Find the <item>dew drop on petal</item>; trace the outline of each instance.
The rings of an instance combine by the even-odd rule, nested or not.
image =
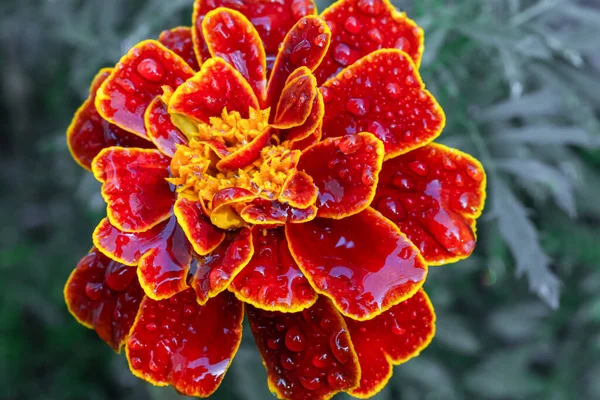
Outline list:
[[[306,346],[306,340],[303,333],[301,331],[297,326],[292,326],[287,332],[285,338],[285,344],[288,349],[295,352],[300,352],[304,350]]]
[[[381,13],[384,9],[384,5],[382,0],[359,0],[357,5],[360,11],[365,14],[370,15],[377,15]]]
[[[401,90],[400,85],[394,82],[392,82],[387,84],[385,90],[386,90],[386,94],[392,99],[398,99],[401,95]]]
[[[369,104],[368,100],[359,98],[350,98],[346,105],[347,112],[348,111],[356,116],[361,117],[365,116],[369,111]]]
[[[137,67],[137,71],[140,76],[145,79],[151,82],[160,82],[164,76],[165,72],[164,66],[157,61],[151,58],[146,58],[139,63]]]
[[[346,155],[350,155],[355,153],[361,149],[364,143],[363,138],[359,135],[345,135],[339,140],[338,145],[339,150]]]
[[[87,296],[90,300],[95,301],[100,299],[102,295],[103,285],[102,283],[94,283],[88,282],[85,287],[85,291]]]
[[[359,20],[355,17],[351,16],[346,19],[346,20],[344,24],[344,28],[349,32],[353,34],[356,34],[360,32],[361,28],[361,24]]]
[[[320,378],[318,377],[309,377],[301,376],[299,379],[300,383],[307,389],[313,391],[317,390],[319,389],[321,385]]]
[[[414,161],[410,163],[409,162],[408,166],[411,171],[420,176],[426,176],[428,172],[428,168],[426,163],[419,161]]]
[[[384,216],[394,222],[398,222],[404,220],[407,216],[406,212],[399,201],[389,196],[386,196],[379,200],[377,204],[377,208],[380,213]]]

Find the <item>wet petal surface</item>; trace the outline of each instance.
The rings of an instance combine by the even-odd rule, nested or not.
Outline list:
[[[138,278],[147,296],[157,300],[167,298],[186,289],[187,285],[186,281],[192,258],[192,248],[183,231],[177,223],[177,219],[173,215],[170,219],[145,232],[123,232],[111,225],[107,219],[102,220],[94,232],[93,238],[95,246],[109,257],[124,264],[138,267]]]
[[[102,149],[113,146],[128,147],[150,148],[154,147],[151,142],[129,132],[124,130],[102,118],[96,109],[94,104],[97,90],[108,77],[113,70],[109,68],[104,68],[97,73],[90,87],[90,93],[88,98],[77,111],[67,131],[67,142],[70,151],[74,159],[84,168],[90,170],[92,161]]]
[[[333,137],[365,131],[372,133],[384,142],[386,153],[386,159],[391,158],[427,144],[440,134],[445,124],[445,116],[441,108],[431,94],[427,91],[412,60],[400,50],[387,49],[377,51],[355,63],[324,84],[322,89],[325,105],[325,114],[323,122],[323,137]]]
[[[295,171],[288,178],[277,201],[286,203],[293,207],[302,208],[306,208],[312,205],[317,201],[319,190],[315,184],[313,178],[305,172],[299,171]]]
[[[277,56],[269,82],[267,92],[267,96],[269,104],[277,104],[282,91],[289,76],[296,70],[301,67],[306,67],[311,71],[315,70],[323,58],[329,46],[329,42],[331,33],[324,20],[318,17],[310,16],[302,19],[296,23],[288,33],[285,38],[281,49]]]
[[[373,209],[368,208],[361,213],[339,220],[318,218],[308,223],[286,225],[286,234],[291,252],[302,271],[317,292],[331,298],[338,309],[345,315],[354,319],[363,320],[372,318],[413,295],[423,285],[427,272],[427,266],[416,248],[398,229],[395,225]]]
[[[254,251],[251,230],[246,227],[237,231],[228,233],[224,241],[213,251],[205,257],[199,256],[196,261],[196,271],[192,280],[191,285],[196,292],[198,304],[203,304],[210,298],[215,296],[225,290],[236,276],[248,263],[252,257]]]
[[[190,27],[177,27],[160,33],[159,40],[163,45],[181,57],[194,71],[198,71],[200,68],[194,50],[192,35],[192,31]]]
[[[423,51],[423,30],[419,27],[402,12],[398,12],[389,0],[342,0],[335,3],[323,12],[321,16],[326,21],[332,32],[331,45],[328,53],[315,74],[320,84],[324,82],[361,58],[377,50],[387,48],[395,48],[406,52],[418,67]]]
[[[253,230],[253,241],[254,253],[251,260],[235,278],[229,288],[241,300],[262,309],[273,311],[294,312],[310,307],[317,299],[317,295],[299,269],[289,251],[283,227],[271,229],[265,229],[255,226]]]
[[[163,155],[157,150],[128,149],[113,147],[104,150],[95,158],[92,164],[92,170],[96,179],[102,183],[102,195],[107,204],[107,215],[111,223],[120,230],[127,231],[144,231],[169,218],[175,199],[173,188],[165,179],[170,176],[169,170],[170,158]]]
[[[319,209],[318,217],[341,218],[358,213],[368,207],[374,197],[384,155],[383,143],[370,133],[360,133],[355,135],[349,135],[339,138],[330,138],[308,148],[303,152],[297,169],[311,176],[319,190],[316,204]]]
[[[203,64],[200,71],[175,91],[169,102],[168,110],[170,114],[178,114],[193,119],[191,121],[209,123],[209,117],[219,116],[225,108],[229,111],[238,111],[244,118],[248,118],[250,108],[259,109],[259,104],[257,99],[248,83],[235,68],[222,59],[214,58],[207,61]]]
[[[279,129],[288,129],[300,126],[306,122],[311,112],[315,98],[318,92],[315,78],[310,74],[305,74],[298,77],[290,81],[284,88],[278,103],[277,110],[273,126]]]
[[[483,168],[478,161],[466,154],[439,144],[432,144],[385,162],[380,177],[380,182],[373,205],[385,216],[396,224],[420,250],[428,264],[439,265],[456,261],[468,257],[474,249],[476,243],[475,228],[475,219],[480,216],[485,202],[486,178]]]
[[[330,301],[321,296],[316,304],[300,313],[290,313],[270,312],[247,306],[248,320],[268,373],[268,383],[271,391],[279,397],[294,400],[329,399],[337,392],[350,389],[357,386],[360,374],[359,366],[344,321]]]
[[[266,54],[260,36],[249,20],[241,13],[231,9],[219,8],[209,12],[205,17],[202,24],[203,36],[207,44],[212,57],[220,57],[233,66],[249,83],[260,102],[264,102],[266,94]]]
[[[192,201],[185,198],[179,198],[175,204],[174,211],[178,222],[186,234],[196,253],[200,255],[205,255],[211,253],[225,238],[225,232],[212,225],[209,217],[205,213],[199,201]]]
[[[167,111],[167,107],[163,102],[160,97],[156,97],[147,108],[144,116],[146,131],[150,139],[159,150],[168,157],[173,157],[177,147],[175,146],[187,143],[187,139],[172,122],[170,116]]]
[[[131,370],[138,377],[159,386],[172,385],[179,393],[190,396],[207,397],[218,388],[239,346],[242,335],[243,305],[231,294],[226,292],[212,299],[203,306],[197,305],[194,291],[190,289],[167,300],[156,301],[146,297],[142,302],[139,315],[133,327],[127,345],[127,356]]]
[[[359,387],[349,391],[351,395],[362,398],[366,398],[372,396],[383,388],[387,383],[392,374],[392,366],[401,364],[416,356],[430,344],[435,332],[435,315],[427,294],[421,289],[412,297],[399,304],[382,314],[369,321],[357,321],[347,318],[345,320],[360,363],[362,373]]]
[[[80,260],[65,286],[64,295],[69,311],[82,324],[96,331],[100,338],[107,342],[117,352],[125,342],[138,311],[140,303],[144,294],[137,280],[135,269],[112,260],[94,248],[87,255]]]
[[[312,0],[283,0],[275,2],[267,0],[260,0],[249,2],[234,0],[195,0],[192,22],[194,26],[194,37],[197,54],[204,60],[211,57],[202,34],[202,23],[205,16],[208,12],[216,8],[221,7],[237,10],[247,17],[258,32],[264,44],[268,63],[272,64],[278,52],[278,47],[291,27],[301,18],[307,15],[312,15],[316,13],[316,8]]]
[[[175,89],[193,75],[194,71],[183,59],[157,41],[147,40],[136,45],[120,60],[111,74],[98,90],[95,104],[98,111],[102,117],[126,130],[143,137],[147,137],[144,124],[144,112],[152,100],[163,93],[162,85]]]

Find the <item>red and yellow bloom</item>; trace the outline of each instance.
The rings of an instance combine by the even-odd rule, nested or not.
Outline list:
[[[268,373],[270,389],[280,398],[321,400],[343,390],[359,397],[370,397],[387,383],[392,367],[418,354],[430,342],[436,328],[434,311],[422,287],[429,265],[440,265],[468,257],[475,247],[475,221],[483,209],[486,177],[478,161],[458,151],[432,142],[444,129],[444,113],[422,82],[418,70],[423,47],[423,30],[384,0],[341,0],[318,16],[311,0],[251,1],[196,0],[191,28],[178,27],[133,47],[113,69],[103,69],[94,80],[89,97],[77,113],[66,135],[74,158],[100,181],[108,213],[93,233],[94,248],[80,262],[64,288],[68,308],[81,323],[92,328],[117,351],[124,345],[132,373],[156,385],[172,385],[183,394],[206,397],[217,389],[240,344],[245,311]]]

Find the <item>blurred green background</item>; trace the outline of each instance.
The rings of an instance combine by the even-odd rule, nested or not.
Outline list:
[[[600,6],[598,0],[396,0],[395,5],[405,10],[426,29],[426,50],[421,69],[424,80],[446,111],[448,123],[440,141],[473,154],[484,163],[489,177],[489,194],[486,210],[479,225],[479,243],[475,254],[467,262],[432,270],[426,286],[438,313],[438,333],[432,345],[419,357],[396,369],[390,385],[376,398],[381,400],[512,399],[600,399]],[[71,270],[91,245],[91,232],[105,211],[97,182],[71,159],[63,135],[73,113],[87,95],[89,81],[100,67],[113,65],[137,40],[156,37],[161,30],[190,22],[192,0],[1,0],[0,5],[0,211],[0,399],[174,399],[178,396],[169,389],[154,388],[130,375],[125,360],[70,317],[63,302],[62,288]],[[259,356],[248,333],[216,399],[256,400],[270,398]]]

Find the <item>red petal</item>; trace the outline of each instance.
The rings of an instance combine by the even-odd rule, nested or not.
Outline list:
[[[312,306],[317,299],[317,295],[299,269],[289,251],[283,228],[266,229],[256,226],[252,229],[253,237],[254,254],[249,264],[241,270],[229,287],[238,299],[262,309],[273,311],[296,312]]]
[[[90,253],[80,260],[65,286],[64,295],[67,306],[72,315],[82,324],[87,327],[96,330],[97,334],[111,346],[114,350],[119,351],[125,341],[136,316],[143,296],[143,292],[135,276],[135,268],[129,267],[112,260],[93,248]]]
[[[256,194],[246,189],[235,187],[222,189],[215,194],[212,201],[212,211],[210,217],[213,224],[224,229],[234,229],[242,227],[244,225],[244,221],[237,212],[234,207],[239,203],[248,203],[257,198]]]
[[[429,345],[435,333],[435,315],[431,304],[425,292],[422,289],[413,296],[382,314],[369,321],[356,321],[347,318],[346,321],[351,338],[358,356],[362,373],[359,387],[349,391],[351,395],[363,398],[371,397],[385,386],[392,374],[392,365],[399,365],[418,355],[425,348]]]
[[[371,208],[353,216],[338,220],[318,218],[310,222],[302,224],[286,224],[286,233],[291,252],[299,266],[316,291],[331,298],[339,310],[345,315],[358,320],[371,319],[413,295],[423,285],[427,272],[427,266],[416,248],[400,231],[396,226]]]
[[[112,226],[107,219],[103,219],[94,232],[93,237],[95,246],[106,255],[115,260],[124,264],[133,266],[138,265],[138,278],[147,296],[157,300],[167,298],[188,288],[186,281],[192,258],[191,251],[191,246],[174,216],[168,220],[145,232],[123,232]]]
[[[229,233],[224,241],[211,253],[205,257],[199,257],[197,261],[197,270],[192,280],[191,285],[196,291],[198,304],[204,304],[208,299],[217,295],[226,289],[239,272],[246,266],[252,257],[254,251],[253,246],[251,230],[246,227],[238,231]]]
[[[453,262],[468,257],[473,251],[476,241],[474,220],[481,215],[485,199],[486,177],[482,166],[477,160],[466,154],[439,144],[430,144],[384,163],[376,196],[373,205],[385,216],[394,222],[420,250],[427,263],[437,265]]]
[[[250,86],[240,73],[224,60],[218,58],[214,58],[206,61],[202,66],[200,71],[175,91],[170,100],[168,109],[170,114],[180,114],[197,122],[209,123],[209,117],[220,116],[225,107],[229,112],[238,111],[244,118],[248,118],[250,108],[259,109],[259,103]]]
[[[386,153],[386,159],[391,158],[427,144],[440,134],[445,124],[444,113],[431,94],[426,90],[417,69],[412,60],[399,50],[388,49],[375,52],[349,67],[333,79],[324,84],[323,94],[325,103],[325,112],[323,130],[324,137],[335,137],[347,133],[367,131],[372,133],[384,142]]]
[[[320,91],[317,91],[316,95],[313,101],[310,112],[307,119],[302,125],[280,132],[280,136],[282,137],[282,141],[288,141],[297,142],[310,137],[313,134],[321,127],[323,119],[325,113],[323,97]],[[319,137],[320,139],[320,132]]]
[[[94,104],[97,90],[110,74],[113,69],[105,68],[100,70],[94,79],[90,87],[90,95],[77,111],[67,131],[67,142],[70,151],[76,162],[86,169],[91,170],[91,165],[92,161],[102,149],[113,146],[129,147],[152,148],[152,143],[138,136],[124,130],[102,118],[97,111]]]
[[[271,128],[267,128],[256,136],[251,142],[232,153],[219,160],[216,166],[220,171],[238,170],[250,165],[260,157],[262,149],[267,145],[272,134]]]
[[[306,67],[312,71],[316,69],[325,55],[328,48],[331,33],[324,20],[318,17],[312,16],[308,16],[303,18],[294,25],[285,37],[282,47],[277,56],[269,82],[267,92],[268,104],[277,104],[282,91],[288,78],[293,71],[301,67]]]
[[[194,71],[198,71],[200,69],[199,64],[194,51],[192,36],[192,31],[190,27],[177,27],[170,30],[166,30],[161,33],[158,40],[166,47],[181,57]]]
[[[297,127],[305,123],[311,113],[313,103],[318,92],[316,80],[312,74],[306,74],[296,78],[287,83],[282,93],[278,103],[274,121],[272,126],[279,129],[287,129]]]
[[[276,2],[268,0],[258,0],[250,2],[234,0],[195,0],[192,21],[195,50],[200,60],[207,60],[210,55],[202,35],[202,22],[205,16],[209,11],[219,7],[224,7],[238,11],[248,18],[259,34],[264,44],[267,60],[271,63],[278,51],[278,47],[292,26],[302,17],[316,14],[316,8],[312,0],[283,0]]]
[[[170,184],[166,180],[170,175],[169,170],[170,158],[163,155],[157,150],[127,149],[112,147],[101,151],[92,164],[92,170],[97,180],[103,183],[102,188],[102,195],[107,204],[107,215],[111,223],[120,230],[131,232],[136,231],[140,232],[147,230],[169,218],[175,199],[175,195]]]
[[[338,392],[355,388],[359,384],[360,370],[357,358],[344,321],[330,301],[320,296],[316,304],[300,313],[285,313],[264,311],[247,305],[248,320],[268,374],[269,389],[280,398],[295,400],[328,399]]]
[[[193,71],[185,61],[157,41],[147,40],[136,45],[120,60],[111,74],[98,90],[95,104],[98,111],[102,117],[126,130],[146,138],[147,136],[144,124],[144,112],[152,100],[163,93],[162,86],[177,87],[193,75]]]
[[[303,223],[314,219],[317,214],[317,208],[314,206],[310,206],[304,209],[295,208],[277,201],[268,201],[260,199],[253,202],[241,210],[239,214],[248,224],[269,226],[276,225],[282,225],[286,223]]]
[[[284,185],[281,194],[278,199],[279,202],[286,203],[293,207],[300,208],[306,208],[312,205],[316,202],[318,195],[318,189],[311,176],[301,171],[294,171],[288,178]]]
[[[294,150],[300,150],[302,151],[315,144],[321,140],[322,134],[322,120],[321,120],[315,130],[308,135],[308,136],[303,139],[298,140],[293,142],[291,148]],[[290,130],[290,132],[296,129],[303,128],[301,127]],[[320,97],[320,95],[317,96]],[[309,118],[310,121],[310,115]]]
[[[174,126],[167,111],[167,107],[163,102],[160,97],[156,97],[150,104],[146,110],[144,116],[146,131],[149,137],[156,146],[161,152],[169,157],[173,157],[176,151],[176,145],[186,144],[187,140],[183,134]]]
[[[320,84],[361,58],[379,49],[388,48],[397,48],[407,53],[418,67],[423,51],[423,30],[413,21],[406,17],[405,13],[396,11],[395,7],[387,0],[342,0],[335,3],[321,14],[326,21],[332,32],[331,43],[328,53],[315,74]]]
[[[134,375],[158,386],[172,385],[178,392],[188,396],[208,397],[218,388],[240,344],[242,335],[243,305],[231,294],[226,292],[210,300],[206,305],[200,306],[196,303],[194,291],[190,289],[175,296],[168,300],[158,301],[146,298],[142,301],[140,312],[133,327],[126,347],[129,364]]]
[[[179,224],[182,228],[197,254],[204,255],[211,253],[214,249],[218,247],[225,238],[225,233],[211,224],[209,217],[205,215],[202,205],[199,201],[193,201],[183,198],[179,198],[175,204],[174,211]]]
[[[207,44],[212,57],[220,57],[233,66],[248,82],[261,103],[265,101],[266,91],[266,56],[262,41],[256,29],[244,15],[234,10],[225,8],[219,8],[209,12],[205,17],[202,24],[203,36]]]
[[[383,161],[384,153],[382,142],[369,133],[362,133],[355,135],[347,135],[341,138],[328,139],[308,148],[303,152],[297,169],[305,172],[312,177],[319,190],[319,194],[316,205],[319,209],[318,217],[335,218],[340,218],[358,213],[368,207],[374,196],[378,180],[378,176]]]

